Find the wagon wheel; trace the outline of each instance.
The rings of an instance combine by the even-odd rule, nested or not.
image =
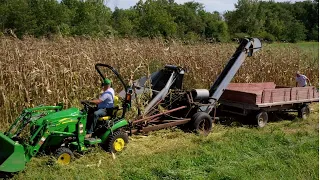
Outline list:
[[[208,135],[210,132],[212,128],[212,120],[210,116],[207,113],[203,112],[198,112],[192,116],[192,121],[191,119],[192,124],[191,125],[193,130],[197,133],[204,135]]]
[[[262,128],[263,127],[267,124],[268,120],[268,116],[267,112],[259,112],[256,116],[256,120],[258,127]]]
[[[307,105],[298,110],[298,117],[304,119],[302,120],[306,120],[308,117],[310,113],[309,105],[308,107]]]

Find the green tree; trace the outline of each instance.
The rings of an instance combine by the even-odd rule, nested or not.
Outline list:
[[[228,28],[227,24],[223,21],[222,20],[220,14],[217,12],[211,13],[203,11],[201,11],[200,15],[202,19],[202,20],[205,24],[205,31],[204,33],[206,38],[213,38],[213,39],[221,42],[225,42],[229,40],[229,35]]]
[[[4,21],[1,23],[3,27],[1,28],[6,29],[11,29],[17,36],[21,38],[23,35],[28,34],[33,34],[32,30],[36,27],[36,20],[31,10],[27,1],[25,0],[5,0],[1,2],[2,9],[1,13],[2,13],[1,17]]]
[[[38,37],[41,36],[51,34],[56,34],[60,32],[60,28],[64,23],[68,22],[68,10],[65,6],[61,5],[55,0],[45,0],[47,1],[39,0],[30,0],[29,4],[31,12],[33,15],[35,19],[36,25],[37,26],[32,29],[32,34]]]
[[[174,19],[168,11],[169,2],[165,0],[146,0],[146,2],[139,1],[135,7],[134,7],[136,11],[137,11],[139,15],[138,20],[138,24],[139,28],[138,32],[140,36],[147,37],[154,37],[164,35],[162,36],[169,37],[174,37],[176,34],[177,29],[177,25],[174,21]]]
[[[197,34],[200,36],[204,36],[205,30],[205,24],[202,20],[199,14],[199,13],[203,11],[203,5],[199,3],[191,2],[189,2],[182,5],[174,4],[170,11],[171,14],[174,18],[174,22],[177,24],[178,28],[178,35],[179,37],[183,37],[187,34]]]
[[[238,2],[235,6],[237,10],[227,12],[224,16],[228,25],[230,33],[234,35],[241,34],[247,34],[251,36],[257,36],[270,41],[277,40],[287,40],[291,42],[301,41],[306,39],[309,40],[318,38],[318,34],[315,28],[318,24],[319,20],[318,3],[317,1],[308,1],[291,3],[289,2],[259,1],[255,0],[238,0]]]
[[[272,35],[276,40],[285,40],[284,36],[286,29],[286,22],[292,20],[292,16],[290,12],[282,7],[279,3],[269,2],[261,2],[260,5],[262,12],[264,12],[265,21],[264,28],[264,32],[261,32],[261,35],[265,36],[269,36],[268,34]],[[272,37],[266,37],[270,40],[271,40]]]
[[[138,18],[137,13],[134,9],[130,9],[126,10],[115,8],[115,10],[112,15],[112,27],[117,31],[120,36],[131,36],[136,35],[136,28],[134,20]]]
[[[116,31],[119,36],[131,36],[154,37],[160,36],[196,40],[203,38],[208,38],[223,42],[228,41],[230,36],[234,37],[255,36],[271,41],[278,40],[286,40],[293,42],[304,40],[318,40],[319,36],[319,0],[312,0],[292,3],[288,2],[281,2],[253,0],[239,0],[235,5],[236,10],[226,12],[223,17],[217,12],[210,13],[205,11],[204,7],[201,3],[193,2],[189,2],[182,4],[178,4],[173,0],[141,0],[134,6],[125,10],[116,8],[113,13],[104,3],[104,0],[0,0],[0,29],[2,32],[11,29],[14,33],[20,37],[26,34],[38,37],[51,34],[74,35],[107,36],[114,34]]]
[[[237,4],[235,4],[236,11],[230,11],[225,14],[226,21],[229,27],[230,32],[233,33],[246,33],[250,35],[251,35],[260,31],[263,30],[263,21],[261,21],[261,17],[258,16],[259,12],[259,4],[257,0],[239,0]]]
[[[319,33],[315,33],[315,27],[318,26],[319,22],[319,5],[318,1],[304,1],[302,2],[297,2],[293,4],[293,8],[292,12],[294,15],[296,20],[299,20],[305,27],[307,31],[306,32],[306,36],[307,40],[318,40],[319,36],[317,34]]]
[[[73,35],[83,35],[100,36],[104,36],[112,34],[113,30],[111,26],[111,12],[110,8],[109,8],[104,5],[102,0],[90,0],[77,2],[73,0],[62,1],[72,11],[70,12],[72,19],[70,23],[71,31]]]
[[[296,20],[292,20],[294,21],[289,21],[287,26],[286,33],[286,38],[289,42],[293,42],[294,43],[300,41],[305,40],[306,36],[305,32],[306,32],[305,26],[300,22]]]
[[[5,28],[5,24],[7,20],[8,8],[6,2],[6,0],[0,0],[0,31],[2,31],[3,32]]]

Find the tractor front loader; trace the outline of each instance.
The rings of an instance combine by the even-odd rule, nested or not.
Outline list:
[[[119,74],[110,66],[98,63],[95,67],[101,78],[105,78],[99,69],[102,67],[109,69],[119,78],[128,94],[121,104],[120,99],[115,99],[117,106],[115,106],[113,114],[101,118],[96,128],[92,138],[86,139],[87,122],[92,116],[92,114],[96,108],[86,101],[81,101],[84,107],[82,110],[75,107],[64,109],[62,104],[55,106],[41,106],[25,109],[6,132],[0,132],[0,172],[9,172],[9,173],[21,171],[25,168],[25,164],[40,152],[47,154],[53,153],[56,158],[58,163],[63,164],[69,164],[73,157],[73,151],[82,152],[86,150],[91,146],[97,144],[101,145],[106,151],[113,152],[118,152],[123,150],[128,142],[128,135],[123,129],[128,126],[128,121],[124,119],[126,111],[130,106],[131,100],[131,90],[127,88]],[[122,114],[118,116],[117,112],[121,107],[122,105]]]

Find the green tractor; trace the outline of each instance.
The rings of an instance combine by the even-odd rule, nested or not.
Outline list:
[[[22,113],[15,121],[5,133],[0,132],[0,172],[9,172],[9,173],[21,171],[25,168],[25,164],[31,160],[31,158],[42,152],[47,154],[54,153],[56,159],[59,164],[69,164],[74,156],[72,152],[84,152],[91,146],[98,144],[107,151],[113,153],[119,152],[123,150],[128,142],[128,135],[125,130],[128,126],[128,122],[125,118],[126,111],[131,107],[131,99],[132,89],[127,86],[117,71],[111,66],[103,64],[96,64],[95,68],[103,80],[105,77],[101,71],[101,68],[106,69],[118,78],[126,92],[125,98],[121,102],[116,96],[114,100],[115,104],[112,115],[100,118],[92,138],[85,139],[87,122],[89,122],[96,107],[86,101],[81,101],[84,107],[83,109],[72,107],[68,109],[64,109],[62,104],[55,106],[40,106],[32,108],[24,109]],[[121,108],[123,113],[119,111]]]

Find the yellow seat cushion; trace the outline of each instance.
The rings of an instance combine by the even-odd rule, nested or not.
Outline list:
[[[121,99],[117,96],[114,96],[114,107],[120,107],[122,102],[121,103]]]
[[[121,104],[121,101],[119,97],[118,96],[114,96],[114,107],[113,114],[114,116],[117,112]],[[102,120],[106,121],[111,119],[111,116],[106,116],[99,118],[100,121],[104,121]]]
[[[105,116],[98,119],[101,121],[105,120],[106,121],[111,119],[111,116]]]

